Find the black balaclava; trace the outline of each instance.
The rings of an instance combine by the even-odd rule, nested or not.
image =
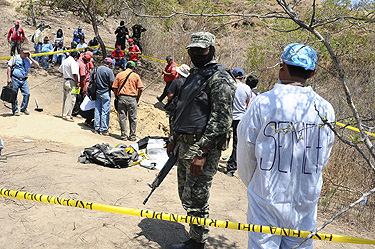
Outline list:
[[[206,55],[200,55],[194,54],[190,52],[189,51],[189,55],[193,64],[197,67],[200,68],[204,67],[204,65],[211,61],[213,58],[215,54],[215,48],[214,46],[210,46],[210,49],[208,54]]]

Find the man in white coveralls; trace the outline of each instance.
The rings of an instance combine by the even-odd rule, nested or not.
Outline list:
[[[322,122],[321,117],[330,122],[335,122],[334,110],[331,104],[315,93],[311,87],[305,86],[306,80],[316,73],[317,54],[315,50],[305,45],[295,43],[287,45],[280,59],[279,83],[271,90],[258,96],[253,100],[238,126],[238,138],[237,155],[239,176],[247,187],[248,203],[248,223],[253,224],[309,231],[313,231],[316,225],[317,203],[322,187],[322,170],[327,164],[334,141],[334,135],[327,125],[321,126]],[[291,248],[299,244],[304,239],[300,238],[260,233],[249,232],[248,248]],[[300,248],[313,248],[313,240],[308,240]]]

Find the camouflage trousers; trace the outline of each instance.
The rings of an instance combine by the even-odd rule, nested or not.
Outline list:
[[[218,149],[214,149],[209,152],[204,165],[202,174],[197,176],[190,174],[190,165],[199,148],[197,144],[190,144],[178,141],[175,148],[178,149],[177,160],[177,166],[178,188],[179,196],[183,207],[187,212],[188,216],[202,217],[209,218],[209,206],[208,201],[213,178],[217,171],[221,153]],[[189,234],[192,239],[197,242],[206,242],[208,238],[208,234],[209,230],[208,226],[196,225],[191,224]]]

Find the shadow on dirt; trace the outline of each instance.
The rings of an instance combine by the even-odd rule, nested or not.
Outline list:
[[[179,223],[168,221],[150,219],[145,218],[137,225],[143,230],[134,237],[134,239],[144,236],[147,240],[155,242],[163,249],[168,249],[172,244],[181,243],[189,239],[188,233],[183,225]],[[230,243],[226,237],[222,236],[218,236],[216,237],[209,237],[208,242],[206,246],[208,248],[238,248],[238,245],[235,243]],[[142,240],[138,240],[145,249],[151,246],[146,242],[142,242]]]
[[[147,240],[155,242],[160,245],[160,248],[169,248],[171,244],[179,243],[188,239],[189,238],[184,226],[182,224],[174,222],[158,220],[145,218],[137,225],[143,230],[134,237],[135,240],[139,237],[144,236]],[[150,245],[146,242],[141,241],[143,240],[138,240],[143,248],[149,248]]]
[[[161,102],[158,102],[154,104],[154,107],[162,111],[165,111],[164,106],[165,104]]]

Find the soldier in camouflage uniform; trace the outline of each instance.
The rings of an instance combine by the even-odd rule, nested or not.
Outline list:
[[[168,153],[176,152],[177,158],[178,184],[178,192],[184,208],[189,216],[204,217],[209,217],[209,207],[208,200],[213,178],[217,171],[221,150],[225,149],[230,138],[231,130],[233,101],[236,88],[236,84],[228,69],[222,66],[214,59],[215,51],[215,36],[207,32],[192,33],[191,44],[187,46],[189,55],[194,65],[195,65],[180,92],[173,122],[173,138],[168,147]],[[172,245],[171,249],[205,248],[209,230],[207,226],[197,225],[190,225],[190,239],[184,243]]]

